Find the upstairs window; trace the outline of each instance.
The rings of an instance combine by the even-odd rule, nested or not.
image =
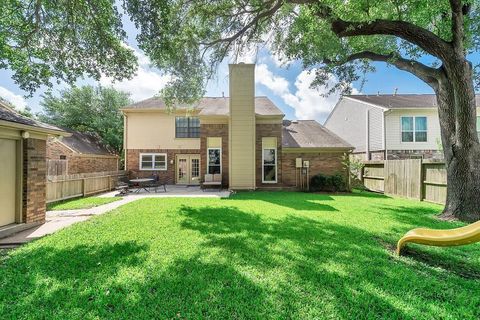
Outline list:
[[[176,132],[175,134],[176,138],[199,138],[200,136],[200,121],[198,117],[176,117],[175,124]]]
[[[427,142],[427,117],[421,116],[419,117],[401,117],[401,136],[402,142]]]

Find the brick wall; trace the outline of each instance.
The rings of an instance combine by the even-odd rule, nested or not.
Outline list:
[[[47,149],[46,158],[52,160],[57,160],[61,159],[61,156],[65,156],[67,161],[67,170],[68,174],[89,173],[95,172],[116,171],[118,168],[118,162],[119,160],[117,156],[102,156],[82,154],[81,155],[68,148],[54,139],[50,138],[47,143]]]
[[[270,188],[280,186],[282,185],[282,170],[283,172],[282,163],[282,124],[257,124],[256,127],[256,184],[257,188]],[[262,137],[277,137],[277,183],[275,184],[268,183],[266,184],[262,183]]]
[[[175,154],[199,154],[201,150],[197,149],[127,149],[127,164],[126,170],[129,174],[131,178],[136,177],[147,177],[151,176],[155,174],[159,175],[160,181],[164,182],[168,184],[175,184]],[[167,170],[139,170],[139,159],[140,153],[167,153]]]
[[[310,177],[320,173],[328,175],[331,175],[339,172],[347,176],[347,173],[343,167],[342,160],[343,152],[324,152],[320,153],[282,153],[282,181],[284,186],[295,186],[296,180],[296,171],[295,162],[296,158],[302,158],[303,161],[310,161],[310,166],[309,173]]]
[[[46,204],[46,141],[37,139],[25,139],[23,142],[23,176],[22,221],[26,223],[41,222],[41,223],[45,222]]]
[[[444,160],[444,155],[442,151],[434,150],[387,150],[387,160],[397,160],[417,158],[429,159],[440,160]]]
[[[201,124],[200,135],[200,153],[201,157],[200,166],[200,173],[202,183],[207,172],[207,137],[222,137],[222,155],[221,159],[222,163],[222,184],[224,187],[228,187],[229,181],[229,160],[228,137],[228,124]]]

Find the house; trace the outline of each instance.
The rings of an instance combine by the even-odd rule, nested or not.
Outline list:
[[[400,159],[418,158],[431,159],[443,159],[439,120],[435,94],[394,94],[392,95],[344,95],[334,108],[325,122],[324,126],[355,147],[354,153],[367,160]],[[479,96],[477,96],[477,106],[479,106]]]
[[[119,157],[109,148],[103,143],[98,135],[90,133],[82,133],[74,130],[62,128],[72,135],[64,138],[50,137],[47,141],[47,153],[48,175],[56,175],[86,173],[113,171],[117,171],[119,166]]]
[[[343,154],[351,151],[352,146],[314,121],[284,121],[284,113],[267,97],[255,97],[254,64],[234,64],[229,66],[230,75],[229,79],[230,97],[205,97],[194,105],[179,105],[173,110],[168,110],[163,101],[155,97],[132,104],[122,109],[124,116],[125,169],[134,176],[143,177],[158,174],[165,183],[189,185],[217,181],[225,187],[232,189],[280,188],[298,186],[300,177],[308,172],[309,176],[318,173],[331,174],[344,171],[341,161]]]
[[[0,101],[0,202],[2,207],[0,211],[0,238],[27,228],[40,224],[45,221],[46,205],[45,199],[46,189],[46,141],[49,136],[68,136],[69,134],[56,127],[22,116],[5,104]]]

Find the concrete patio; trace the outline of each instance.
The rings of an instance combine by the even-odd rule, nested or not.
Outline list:
[[[161,198],[182,197],[215,198],[224,198],[230,196],[230,190],[210,190],[204,191],[198,186],[189,186],[167,185],[167,192],[163,192],[163,187],[159,188],[158,192],[141,190],[139,193],[133,192],[123,196],[121,200],[88,209],[84,209],[57,211],[47,211],[46,219],[46,223],[17,233],[5,238],[0,239],[0,248],[13,248],[25,243],[55,232],[71,225],[75,223],[87,220],[93,216],[103,214],[119,207],[125,204],[144,198]],[[101,197],[114,197],[120,192],[116,191],[111,191],[97,196]]]

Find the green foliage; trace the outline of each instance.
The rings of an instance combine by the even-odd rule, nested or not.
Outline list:
[[[319,174],[315,175],[311,178],[310,185],[310,191],[314,192],[325,191],[332,192],[347,191],[347,186],[344,175],[338,173],[333,175],[327,175]]]
[[[129,203],[111,212],[74,225],[12,251],[0,261],[0,308],[3,319],[273,319],[478,319],[480,299],[478,292],[480,269],[480,244],[459,247],[443,248],[409,245],[401,258],[395,257],[391,249],[407,230],[420,226],[437,229],[450,229],[462,224],[436,220],[434,214],[442,211],[440,206],[411,200],[391,198],[367,192],[337,195],[288,192],[241,192],[228,199],[198,198],[150,198]]]
[[[86,198],[81,198],[65,200],[47,204],[47,210],[64,210],[85,209],[92,208],[98,206],[114,202],[123,199],[120,197],[84,197]]]
[[[350,182],[350,188],[364,189],[364,187],[361,179],[362,171],[364,164],[359,158],[353,155],[347,154],[342,155],[342,165],[348,173]]]
[[[137,37],[139,45],[151,59],[154,65],[174,75],[174,79],[164,91],[172,99],[193,99],[200,96],[207,80],[214,74],[214,70],[224,58],[234,58],[243,52],[257,47],[267,47],[273,53],[287,60],[300,60],[306,69],[314,69],[316,77],[312,86],[329,86],[330,92],[336,91],[349,92],[351,82],[359,79],[366,73],[374,70],[368,58],[347,60],[353,54],[367,51],[391,57],[384,61],[391,64],[399,57],[416,60],[428,55],[424,46],[413,40],[391,33],[392,29],[351,36],[342,36],[333,31],[333,22],[339,19],[365,25],[379,20],[406,22],[430,33],[439,39],[447,42],[452,40],[452,10],[448,0],[407,0],[385,1],[358,0],[352,1],[332,0],[312,1],[268,1],[248,0],[242,1],[220,0],[192,1],[182,0],[124,0],[124,7],[140,31]],[[463,2],[465,12],[465,34],[461,36],[467,53],[475,52],[478,48],[480,37],[479,3],[473,0]],[[431,66],[439,66],[439,57],[430,57]],[[330,81],[332,74],[336,77],[335,85]]]
[[[120,108],[130,104],[129,94],[109,87],[102,87],[85,86],[81,87],[74,87],[60,91],[59,96],[48,93],[44,96],[41,105],[44,111],[38,115],[40,120],[58,126],[68,128],[82,132],[96,133],[101,137],[104,143],[118,153],[121,152],[123,145],[123,117],[120,111]]]
[[[85,75],[98,80],[103,75],[116,79],[129,78],[137,68],[137,62],[132,50],[124,45],[126,34],[122,27],[121,16],[113,0],[82,0],[68,1],[46,0],[27,1],[17,0],[0,1],[0,69],[10,69],[13,73],[13,78],[20,88],[31,93],[43,85],[52,86],[52,79],[73,84],[76,79]]]

